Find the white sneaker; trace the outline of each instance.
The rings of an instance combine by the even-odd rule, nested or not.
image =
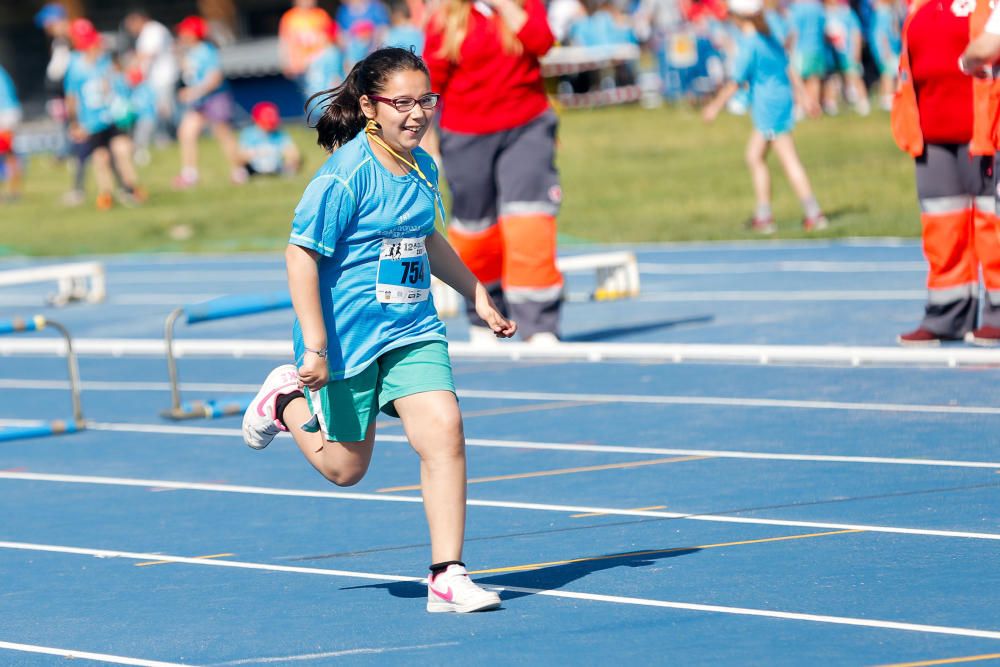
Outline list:
[[[259,391],[249,405],[244,414],[242,425],[244,439],[247,445],[256,450],[264,449],[280,431],[287,430],[284,425],[275,420],[276,402],[278,396],[298,389],[298,372],[293,364],[286,364],[273,369],[268,375]]]
[[[428,594],[427,611],[432,613],[447,612],[463,613],[496,609],[502,604],[499,595],[495,592],[485,590],[473,582],[469,577],[466,569],[462,565],[452,564],[443,572],[433,577],[428,577]]]

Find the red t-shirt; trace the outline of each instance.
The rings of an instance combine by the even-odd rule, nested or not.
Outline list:
[[[526,23],[516,35],[522,46],[522,52],[516,56],[503,51],[500,33],[501,17],[495,12],[488,16],[473,5],[469,15],[468,30],[460,50],[459,63],[453,63],[438,55],[444,35],[433,17],[428,24],[424,54],[431,76],[432,90],[442,94],[441,127],[455,132],[483,134],[512,129],[533,120],[549,108],[549,103],[544,89],[539,60],[554,44],[554,37],[548,25],[545,10],[540,0],[526,0],[524,7],[528,15]]]
[[[925,141],[929,143],[966,143],[971,141],[973,134],[973,80],[958,69],[958,60],[970,41],[969,15],[974,7],[974,2],[955,0],[929,0],[912,18],[907,35],[908,46],[912,76],[915,87],[921,128]]]

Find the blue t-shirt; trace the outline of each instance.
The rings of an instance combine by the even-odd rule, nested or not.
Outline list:
[[[308,67],[305,73],[304,87],[308,95],[328,90],[340,84],[345,79],[345,66],[343,54],[336,46],[330,45],[320,52]]]
[[[390,17],[384,4],[379,0],[372,0],[359,7],[353,6],[345,2],[340,4],[336,16],[336,21],[342,29],[349,32],[356,22],[363,21],[369,21],[376,27],[390,25]]]
[[[13,111],[21,108],[12,79],[4,68],[0,65],[0,111]]]
[[[808,59],[822,57],[826,44],[826,13],[822,4],[816,0],[797,0],[789,7],[789,21],[796,36],[795,52]]]
[[[211,43],[203,41],[185,51],[181,61],[181,80],[186,87],[201,85],[213,72],[221,72],[221,60],[219,50]],[[227,84],[223,78],[222,83],[216,88],[202,96],[207,96],[225,89]]]
[[[404,176],[393,175],[377,160],[363,131],[331,155],[307,187],[294,213],[289,243],[316,251],[321,255],[318,265],[320,296],[327,333],[328,359],[331,380],[353,377],[387,351],[421,341],[446,340],[446,329],[437,315],[430,292],[429,264],[411,251],[435,230],[438,170],[432,158],[419,147],[412,152],[425,176],[434,184],[434,192],[414,171]],[[296,359],[301,363],[305,348],[298,320],[292,328]],[[403,288],[404,294],[389,296],[382,291],[387,286]],[[409,300],[413,294],[425,289],[425,298]]]
[[[851,57],[861,37],[861,26],[860,21],[854,11],[847,5],[827,6],[826,13],[826,33],[828,41],[834,51],[843,57]]]
[[[109,128],[113,124],[112,107],[115,98],[114,89],[114,72],[109,54],[103,54],[93,62],[78,53],[71,58],[64,81],[64,89],[67,96],[73,96],[76,101],[76,111],[77,121],[86,132],[93,134]]]
[[[424,41],[424,33],[415,26],[406,24],[394,25],[388,30],[383,46],[388,47],[397,47],[413,51],[418,54],[423,53]]]
[[[130,89],[130,100],[135,114],[138,119],[155,119],[157,116],[156,97],[153,90],[145,80]]]
[[[887,61],[893,57],[898,57],[901,50],[901,23],[898,16],[892,7],[879,3],[875,9],[871,41],[873,50],[880,59]]]
[[[789,132],[793,125],[793,90],[787,73],[788,59],[779,36],[773,33],[770,37],[755,33],[742,36],[733,65],[733,81],[749,87],[751,117],[756,128],[766,135],[773,135]]]
[[[618,24],[610,13],[606,11],[600,10],[587,17],[579,20],[570,25],[569,40],[574,45],[589,47],[603,47],[638,43],[635,34],[629,27]]]
[[[249,125],[240,132],[238,143],[241,150],[251,153],[250,165],[257,173],[271,174],[280,172],[284,167],[283,151],[293,143],[287,131],[280,128],[272,132],[266,132],[257,125]]]

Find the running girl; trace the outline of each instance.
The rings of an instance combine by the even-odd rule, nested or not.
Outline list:
[[[510,338],[518,327],[500,314],[486,291],[435,228],[435,213],[440,204],[435,163],[418,145],[432,119],[439,96],[431,91],[428,72],[421,58],[404,49],[388,48],[376,51],[355,65],[342,85],[324,93],[326,105],[316,127],[321,145],[334,153],[318,171],[295,210],[286,260],[290,291],[297,319],[293,333],[298,368],[288,363],[273,370],[244,415],[243,430],[246,443],[257,450],[266,446],[280,430],[290,430],[303,455],[325,478],[342,487],[356,484],[364,477],[372,457],[377,412],[401,418],[410,443],[420,457],[423,498],[431,537],[431,557],[427,609],[431,612],[474,612],[499,607],[499,596],[472,583],[461,561],[465,520],[466,467],[462,421],[455,394],[443,323],[435,312],[430,287],[431,272],[475,303],[477,312],[497,337]]]
[[[756,199],[756,208],[748,227],[753,231],[769,234],[776,230],[771,207],[771,181],[766,159],[769,150],[773,145],[785,172],[804,209],[803,228],[807,231],[826,229],[828,223],[815,198],[807,175],[798,155],[791,133],[793,125],[793,82],[801,89],[801,84],[796,75],[789,72],[789,63],[783,46],[785,37],[777,32],[776,25],[765,18],[762,0],[729,0],[730,13],[743,35],[734,64],[733,78],[704,109],[703,116],[709,122],[715,119],[732,96],[744,85],[749,87],[751,102],[751,115],[754,126],[746,152],[746,160],[750,170]]]

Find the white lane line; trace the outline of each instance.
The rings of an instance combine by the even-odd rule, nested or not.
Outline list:
[[[770,262],[669,263],[640,262],[638,266],[641,273],[664,275],[707,275],[791,272],[814,273],[853,273],[927,272],[927,262],[888,261],[882,262],[845,261],[774,261]]]
[[[857,524],[847,524],[719,515],[706,513],[700,514],[646,510],[635,510],[601,507],[473,499],[466,500],[468,506],[540,511],[572,514],[581,513],[600,513],[610,515],[692,520],[711,522],[815,528],[823,528],[938,537],[993,540],[1000,541],[1000,534]],[[5,471],[0,471],[0,480],[47,482],[168,489],[180,489],[197,491],[293,497],[325,498],[330,499],[385,502],[422,503],[422,497],[390,494],[378,494],[309,490],[164,480]]]
[[[1000,631],[847,617],[680,602],[662,600],[510,586],[486,586],[491,589],[562,598],[621,604],[772,618],[864,627],[993,639],[1000,640]],[[294,573],[400,582],[425,582],[423,578],[373,573],[279,565],[241,561],[205,560],[167,555],[16,542],[0,542],[0,548],[85,555],[101,558],[123,558],[137,560],[148,560],[152,558],[193,565]]]
[[[459,397],[519,401],[534,401],[585,402],[615,404],[668,405],[796,409],[974,415],[1000,416],[1000,407],[866,402],[852,402],[732,397],[570,393],[566,392],[530,392],[460,389]],[[99,381],[83,381],[80,388],[96,391],[169,391],[170,385],[164,382]],[[0,379],[0,389],[64,390],[70,386],[66,380],[42,380],[15,378]],[[184,383],[181,387],[182,391],[228,392],[253,394],[260,387],[255,384],[220,383]]]
[[[838,455],[777,453],[725,450],[668,448],[501,440],[474,438],[467,438],[467,446],[498,448],[606,453],[671,455],[758,460],[903,465],[981,469],[1000,469],[1000,462]],[[242,432],[238,429],[173,425],[158,425],[90,422],[88,430],[113,432],[211,436],[215,437],[242,437]],[[42,423],[36,420],[0,419],[0,427],[32,427]],[[409,443],[405,436],[378,433],[378,441]]]
[[[0,641],[0,649],[40,654],[52,655],[70,659],[80,659],[117,664],[147,667],[190,667],[181,663],[177,663],[149,660],[122,656],[88,652],[70,649],[66,649],[19,643]]]
[[[320,653],[302,654],[289,656],[250,658],[219,663],[215,663],[209,667],[228,667],[233,666],[318,660],[320,659],[358,655],[375,655],[403,651],[422,650],[460,645],[460,642],[439,642],[439,643],[389,647],[372,647],[349,649]]]
[[[771,291],[739,290],[711,291],[643,292],[635,300],[642,302],[779,302],[847,302],[926,301],[927,295],[926,290],[775,290]]]

